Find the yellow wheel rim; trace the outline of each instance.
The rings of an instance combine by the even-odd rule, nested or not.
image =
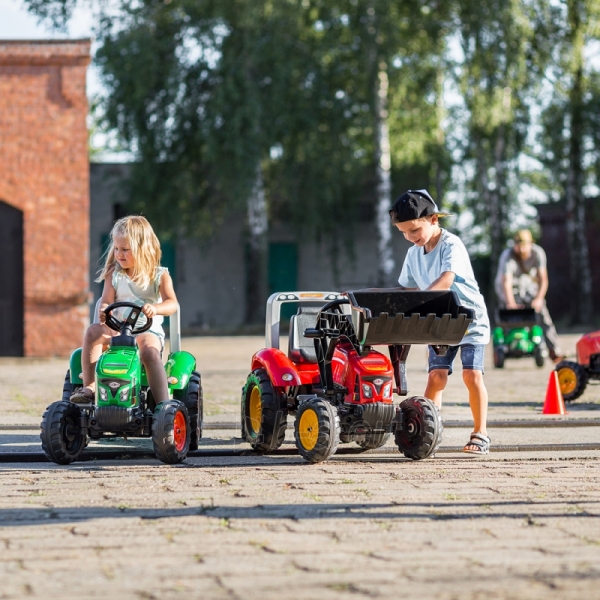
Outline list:
[[[565,395],[572,393],[575,389],[577,384],[577,376],[573,369],[566,367],[562,367],[558,372],[558,378],[560,389],[562,394]]]
[[[260,430],[262,418],[262,405],[260,389],[257,386],[252,388],[249,404],[249,415],[250,425],[253,433],[257,434]]]
[[[299,434],[301,443],[303,448],[308,451],[312,450],[317,444],[319,432],[319,424],[317,415],[313,409],[308,409],[301,415],[298,427]]]

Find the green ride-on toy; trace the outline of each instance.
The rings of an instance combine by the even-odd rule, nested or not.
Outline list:
[[[532,308],[521,308],[517,309],[498,309],[493,336],[494,367],[498,368],[504,368],[505,359],[512,358],[533,357],[537,367],[543,367],[546,353],[543,330],[539,323],[540,315]]]
[[[152,319],[148,319],[144,325],[135,327],[142,314],[139,305],[127,302],[117,302],[106,307],[106,325],[120,334],[111,338],[109,348],[101,355],[96,366],[96,398],[92,404],[71,403],[70,397],[75,390],[83,386],[80,348],[72,353],[64,384],[62,400],[49,405],[43,416],[40,436],[43,450],[48,459],[58,464],[70,464],[79,458],[89,439],[96,440],[106,437],[151,437],[156,455],[163,463],[174,464],[183,461],[189,450],[196,450],[202,435],[203,405],[201,379],[194,356],[180,349],[179,312],[170,317],[170,353],[165,366],[169,390],[173,397],[157,404],[150,388],[134,335],[146,331],[151,327]],[[130,309],[123,321],[112,314],[117,308]]]

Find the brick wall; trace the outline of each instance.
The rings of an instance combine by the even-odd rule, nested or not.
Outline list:
[[[0,200],[22,211],[24,220],[24,352],[26,356],[66,355],[81,344],[83,333],[88,321],[89,205],[89,175],[86,126],[87,104],[85,88],[86,68],[90,60],[90,40],[48,41],[0,41]]]

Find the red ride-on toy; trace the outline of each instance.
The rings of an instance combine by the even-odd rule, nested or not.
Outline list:
[[[559,363],[556,367],[560,389],[565,401],[570,402],[580,397],[583,393],[589,380],[600,380],[600,331],[596,331],[582,336],[576,345],[577,357],[577,362],[564,360]]]
[[[394,407],[392,394],[407,395],[405,364],[411,344],[431,344],[440,353],[460,342],[473,318],[473,310],[459,306],[454,292],[403,291],[382,289],[349,291],[344,296],[334,292],[289,292],[272,294],[267,303],[265,348],[253,355],[250,374],[242,391],[241,408],[242,436],[258,452],[267,453],[276,449],[284,442],[288,414],[295,415],[295,438],[298,451],[309,463],[323,462],[334,454],[340,442],[355,442],[365,450],[380,447],[394,434],[399,451],[411,459],[421,459],[433,455],[441,443],[443,426],[438,410],[429,399],[419,396],[409,398]],[[300,304],[297,313],[291,317],[287,355],[279,349],[281,305],[290,302]],[[390,358],[374,349],[374,345],[388,345]]]

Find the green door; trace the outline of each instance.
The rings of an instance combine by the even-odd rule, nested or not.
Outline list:
[[[282,291],[295,291],[297,288],[297,243],[270,243],[269,248],[269,294]],[[295,314],[297,308],[293,304],[283,305],[281,318],[289,320],[292,314]]]

